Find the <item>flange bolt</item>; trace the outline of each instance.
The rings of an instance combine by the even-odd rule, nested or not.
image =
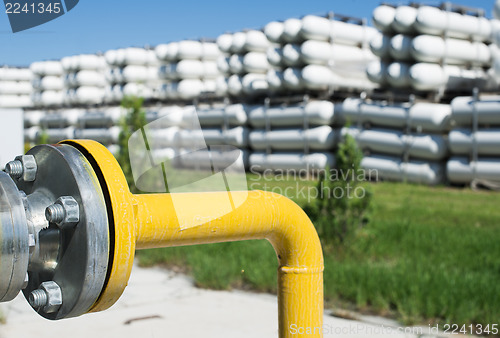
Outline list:
[[[56,224],[61,228],[68,228],[76,225],[79,221],[79,206],[77,202],[73,197],[69,196],[60,196],[54,204],[48,206],[45,211],[45,216],[48,221]]]
[[[41,309],[47,313],[53,313],[57,311],[62,304],[62,293],[60,288],[56,282],[52,281],[48,281],[40,284],[39,288],[31,292],[28,298],[29,303],[33,308],[37,310]]]
[[[22,176],[23,172],[23,167],[22,162],[18,160],[8,162],[5,166],[5,169],[6,173],[10,175],[13,178],[19,178]]]

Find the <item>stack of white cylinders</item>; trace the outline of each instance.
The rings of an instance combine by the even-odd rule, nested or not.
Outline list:
[[[14,68],[2,67],[0,70],[0,108],[20,108],[32,106],[31,96],[32,92],[32,86],[31,82],[32,78],[32,73],[30,69],[26,68]]]
[[[488,97],[481,97],[478,101],[471,97],[458,97],[452,100],[451,104],[452,110],[452,121],[455,128],[449,132],[449,138],[450,150],[453,156],[449,160],[447,164],[447,172],[448,180],[453,183],[470,183],[477,180],[484,180],[500,182],[500,96],[492,96]]]
[[[273,45],[267,50],[268,62],[276,68],[267,72],[267,80],[272,91],[279,92],[287,91],[298,92],[307,90],[346,89],[364,90],[374,88],[374,84],[369,81],[366,75],[366,68],[369,63],[377,59],[368,47],[368,43],[377,32],[371,27],[339,21],[317,16],[308,15],[301,19],[292,18],[281,22],[272,22],[266,25],[264,32]]]
[[[451,111],[451,105],[420,102],[414,104],[402,103],[389,105],[385,102],[364,101],[360,99],[349,98],[336,105],[335,110],[337,117],[345,122],[352,122],[354,127],[345,127],[340,130],[341,137],[347,134],[352,136],[366,155],[363,164],[364,168],[377,171],[377,179],[382,179],[417,182],[428,184],[441,183],[444,179],[443,173],[444,162],[449,153],[446,135],[450,127]],[[370,128],[363,128],[369,124]]]
[[[63,109],[62,110],[50,111],[35,111],[31,110],[25,111],[24,120],[25,128],[25,142],[38,143],[44,140],[50,143],[56,143],[66,139],[70,139],[75,137],[74,131],[79,117],[86,113],[84,109]]]
[[[65,87],[65,102],[67,105],[78,104],[100,104],[104,101],[105,89],[107,83],[105,78],[106,62],[103,56],[91,54],[83,54],[63,58],[61,61],[65,75],[64,79]]]
[[[222,81],[217,85],[222,89],[227,86],[227,93],[233,96],[252,96],[269,93],[269,87],[266,78],[266,74],[271,67],[267,59],[266,52],[270,44],[265,34],[259,30],[250,30],[243,32],[237,32],[233,34],[226,33],[218,37],[217,44],[223,54],[217,61],[219,71],[226,75],[226,85]]]
[[[176,158],[175,163],[185,168],[204,169],[211,169],[206,165],[211,162],[218,166],[233,166],[233,155],[226,154],[220,149],[209,147],[216,146],[231,146],[240,150],[240,157],[235,165],[247,167],[248,159],[248,148],[249,129],[247,125],[247,106],[242,104],[221,105],[178,106],[170,106],[162,107],[158,112],[158,119],[148,126],[146,133],[152,139],[151,143],[155,147],[158,154],[175,154]],[[163,132],[168,129],[168,133]]]
[[[384,180],[417,183],[431,185],[441,184],[444,180],[444,173],[443,166],[439,163],[425,161],[411,160],[406,162],[398,157],[375,155],[370,155],[363,158],[361,162],[361,165],[369,179],[378,181],[379,180]]]
[[[496,0],[493,9],[493,17],[495,17],[491,20],[492,38],[492,43],[490,46],[492,57],[492,64],[491,73],[494,79],[497,86],[500,86],[500,0]]]
[[[29,66],[34,76],[32,82],[33,89],[32,98],[33,104],[40,107],[59,106],[63,104],[64,100],[64,90],[63,69],[60,61],[42,61],[38,62],[34,62]]]
[[[158,61],[154,51],[142,48],[132,48],[127,48],[107,51],[104,55],[107,65],[106,76],[107,84],[105,94],[105,100],[109,103],[116,103],[121,101],[124,96],[133,96],[142,97],[145,99],[152,99],[156,98],[156,89],[159,85],[158,68]]]
[[[210,42],[203,42],[191,40],[184,40],[182,41],[158,45],[155,50],[157,57],[161,63],[159,69],[159,75],[163,82],[159,88],[159,97],[168,100],[191,100],[197,98],[202,94],[223,95],[226,93],[217,91],[217,81],[222,75],[217,66],[217,60],[220,55],[219,49],[216,43]]]
[[[339,132],[343,135],[348,134],[354,137],[360,149],[372,153],[402,156],[407,155],[409,158],[435,161],[439,161],[445,159],[448,153],[448,145],[444,136],[439,134],[427,134],[414,133],[406,134],[399,130],[377,128],[371,129],[362,129],[354,127],[345,127]]]
[[[371,63],[367,69],[367,75],[374,82],[382,86],[397,88],[411,88],[418,91],[459,90],[469,90],[475,86],[483,90],[491,90],[495,85],[489,73],[485,70],[492,65],[492,51],[489,45],[492,33],[492,26],[489,20],[485,18],[443,10],[437,7],[425,6],[418,7],[406,6],[393,7],[386,5],[381,5],[373,11],[373,23],[380,30],[370,42],[370,49],[381,59]]]
[[[253,106],[249,111],[249,124],[256,129],[251,130],[249,137],[249,144],[254,153],[250,154],[249,163],[252,171],[275,170],[304,170],[311,171],[324,168],[333,165],[334,161],[333,151],[336,145],[337,137],[331,125],[334,121],[334,103],[327,101],[311,101],[300,105],[282,106]]]

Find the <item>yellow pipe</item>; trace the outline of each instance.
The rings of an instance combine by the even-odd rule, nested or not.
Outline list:
[[[123,191],[123,174],[117,178],[116,166],[102,146],[90,141],[65,141],[82,150],[87,157],[91,156],[103,176],[112,199],[113,217],[133,216],[134,230],[127,224],[118,225],[125,228],[127,235],[118,241],[125,241],[133,246],[126,237],[135,236],[135,248],[142,249],[256,239],[266,239],[273,245],[279,261],[278,282],[279,337],[294,337],[302,335],[309,337],[322,337],[323,303],[323,257],[320,242],[313,225],[305,213],[292,201],[280,195],[264,191],[161,194],[132,195],[129,191]],[[123,280],[129,267],[115,268],[115,260],[125,265],[130,264],[130,250],[123,259],[121,249],[116,250],[116,243],[113,267],[117,272],[112,272],[106,287],[92,311],[98,311],[106,307],[115,297],[123,292]],[[241,201],[240,205],[227,212],[228,195],[232,201]],[[115,223],[115,233],[120,237],[120,230]],[[123,243],[117,243],[118,247],[123,248]],[[118,187],[120,192],[114,192]]]
[[[292,201],[278,194],[260,191],[230,192],[234,201],[246,198],[244,203],[229,213],[217,218],[228,199],[228,192],[174,194],[160,194],[134,195],[133,200],[136,211],[136,248],[141,249],[220,242],[256,239],[266,239],[271,242],[276,252],[279,263],[278,277],[279,287],[278,295],[279,309],[280,337],[295,337],[300,328],[304,330],[316,328],[318,335],[306,335],[319,338],[322,325],[323,311],[323,259],[321,247],[316,231],[306,214]],[[207,222],[189,227],[189,217],[196,219],[212,219]],[[193,210],[187,215],[176,215],[176,210]]]

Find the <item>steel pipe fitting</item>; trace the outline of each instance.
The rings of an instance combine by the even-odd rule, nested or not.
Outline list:
[[[279,262],[278,277],[279,337],[292,337],[291,325],[314,329],[313,337],[322,337],[323,299],[323,259],[321,245],[314,227],[304,212],[294,203],[281,195],[260,191],[133,195],[129,190],[123,172],[110,152],[97,142],[84,140],[68,140],[56,145],[44,145],[33,148],[24,156],[32,156],[35,161],[35,178],[31,181],[22,178],[25,171],[19,176],[18,164],[9,165],[11,176],[0,172],[0,301],[12,300],[21,289],[32,306],[44,317],[50,319],[62,319],[107,309],[117,301],[126,287],[133,264],[135,249],[142,249],[256,239],[266,239],[273,245]],[[228,200],[228,193],[231,199],[243,202],[227,212],[223,212],[224,202]],[[187,212],[175,213],[180,209]]]

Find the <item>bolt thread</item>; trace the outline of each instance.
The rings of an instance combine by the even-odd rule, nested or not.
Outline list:
[[[31,292],[28,300],[31,306],[36,309],[46,305],[48,301],[48,297],[47,293],[43,290],[42,289],[38,289]]]
[[[62,205],[58,204],[52,204],[46,208],[45,213],[46,219],[50,222],[55,223],[59,223],[63,220],[65,215],[65,211]]]
[[[5,167],[5,171],[12,177],[17,178],[21,177],[23,173],[23,167],[22,162],[18,160],[14,160],[7,163]]]

